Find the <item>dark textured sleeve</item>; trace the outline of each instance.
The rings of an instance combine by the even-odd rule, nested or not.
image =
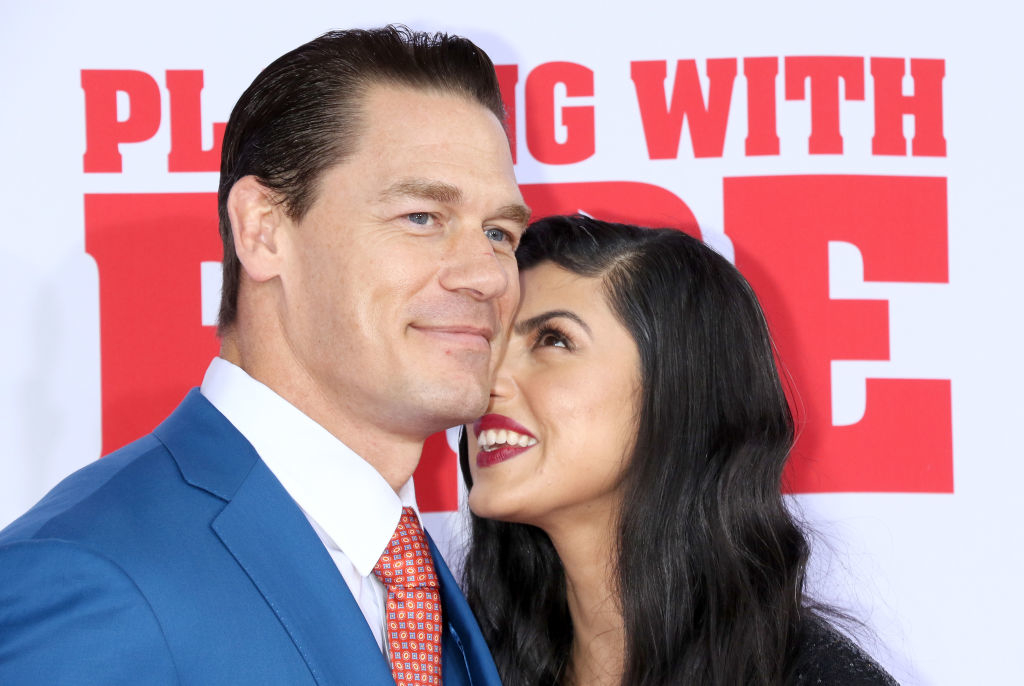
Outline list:
[[[161,628],[147,601],[129,577],[112,561],[74,544],[53,540],[34,540],[0,545],[0,682],[6,686],[34,684],[178,684],[177,673]]]
[[[804,629],[800,651],[792,677],[787,682],[793,686],[899,686],[898,682],[865,652],[848,638],[822,620],[813,620],[808,622]]]

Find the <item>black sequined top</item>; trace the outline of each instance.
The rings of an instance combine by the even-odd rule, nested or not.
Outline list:
[[[898,682],[866,653],[849,639],[830,626],[820,621],[811,621],[805,628],[800,653],[788,684],[794,686],[899,686]]]

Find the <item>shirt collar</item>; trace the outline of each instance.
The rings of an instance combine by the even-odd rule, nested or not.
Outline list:
[[[268,387],[250,376],[238,366],[218,357],[210,363],[200,390],[202,395],[214,405],[252,445],[271,471],[307,516],[325,536],[327,545],[334,545],[347,556],[361,576],[369,575],[392,537],[404,506],[416,507],[412,477],[396,492],[372,466],[325,429]]]

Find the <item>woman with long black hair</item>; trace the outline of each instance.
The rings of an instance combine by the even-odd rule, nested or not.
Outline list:
[[[829,624],[804,594],[808,543],[780,496],[783,467],[794,440],[793,420],[776,367],[775,354],[763,313],[749,284],[729,262],[699,241],[677,230],[645,229],[574,216],[546,218],[529,227],[518,250],[523,297],[508,349],[493,386],[488,413],[473,426],[461,455],[473,517],[472,541],[465,568],[466,592],[507,686],[666,685],[893,684],[891,677]]]

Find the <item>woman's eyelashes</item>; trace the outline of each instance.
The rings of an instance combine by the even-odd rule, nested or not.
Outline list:
[[[571,351],[576,349],[572,339],[567,332],[553,324],[548,323],[537,329],[534,339],[533,349],[548,348],[562,348]]]

